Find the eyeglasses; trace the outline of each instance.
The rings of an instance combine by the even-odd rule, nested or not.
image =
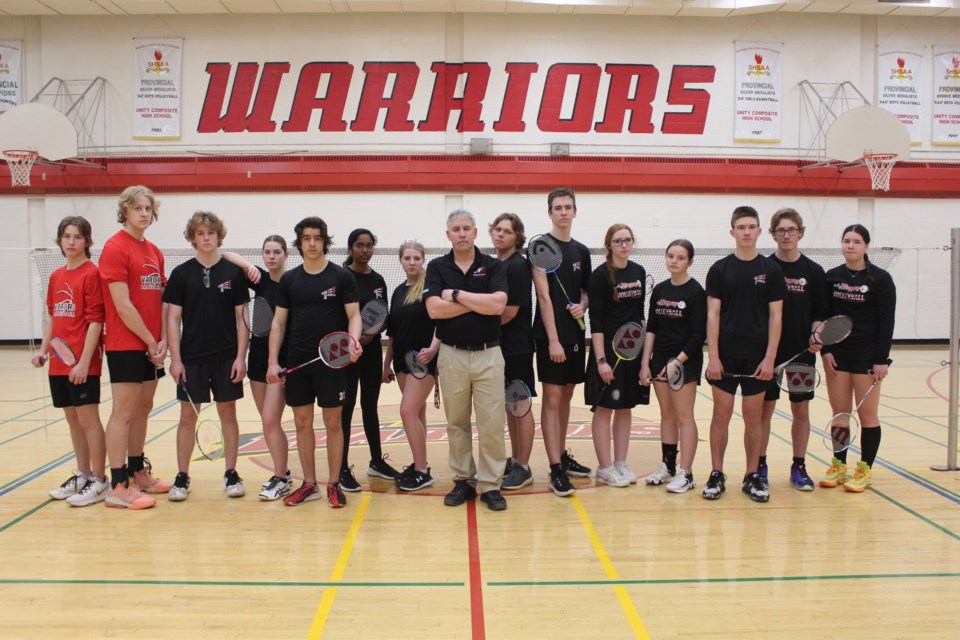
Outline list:
[[[784,237],[797,235],[799,233],[800,229],[796,227],[791,228],[778,228],[774,230],[774,235],[781,238]]]
[[[210,277],[210,268],[203,268],[203,287],[209,289],[211,284]]]
[[[611,244],[619,247],[632,245],[634,242],[634,238],[624,238],[620,239],[615,239],[611,240]]]
[[[362,243],[358,242],[353,244],[353,248],[360,250],[371,250],[375,247],[375,243]]]

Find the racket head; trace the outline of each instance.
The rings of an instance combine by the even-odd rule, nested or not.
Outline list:
[[[328,334],[321,339],[318,347],[320,359],[329,367],[335,369],[341,369],[351,364],[351,345],[357,341],[347,332],[339,331]]]
[[[408,350],[404,356],[404,360],[408,373],[418,380],[426,377],[429,373],[429,368],[418,359],[418,350]]]
[[[821,376],[815,367],[811,365],[803,363],[790,363],[776,374],[779,387],[785,392],[793,394],[802,394],[814,392],[821,382]]]
[[[678,391],[685,385],[685,371],[682,363],[675,359],[668,363],[666,370],[666,382],[671,390]]]
[[[813,333],[814,340],[824,346],[830,346],[841,342],[847,338],[852,331],[853,325],[853,321],[849,316],[843,315],[838,315],[827,319],[818,324]]]
[[[860,422],[853,413],[842,412],[834,415],[829,421],[823,431],[823,442],[827,450],[835,454],[843,451],[849,448],[855,441],[860,429]]]
[[[78,360],[75,354],[65,340],[56,337],[51,339],[49,346],[50,351],[60,360],[66,365],[71,367],[76,365]]]
[[[558,246],[552,238],[546,235],[537,235],[528,241],[527,250],[527,256],[530,263],[536,268],[546,273],[550,273],[557,270],[562,263],[562,255]]]
[[[265,337],[269,335],[271,328],[274,314],[274,310],[268,301],[263,296],[257,296],[245,303],[242,317],[247,328],[255,337]]]
[[[225,449],[222,430],[218,422],[210,419],[201,419],[197,424],[195,433],[196,443],[201,455],[208,460],[217,460],[223,457]]]
[[[508,414],[520,418],[526,416],[532,410],[532,395],[528,386],[521,380],[517,379],[510,382],[505,389],[505,409]]]
[[[374,299],[365,304],[361,311],[362,329],[362,334],[368,336],[378,335],[381,332],[388,317],[388,306],[386,301],[382,299]]]
[[[628,322],[621,326],[614,335],[612,342],[612,347],[615,353],[620,359],[629,361],[637,358],[642,351],[645,334],[645,330],[643,326],[635,322]]]

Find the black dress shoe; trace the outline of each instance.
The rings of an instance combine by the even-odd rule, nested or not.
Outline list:
[[[491,511],[501,511],[507,509],[507,502],[499,490],[492,490],[482,493],[480,498],[482,502],[485,502]]]
[[[476,489],[466,480],[455,481],[454,488],[444,497],[444,504],[447,506],[459,506],[463,504],[468,500],[476,499]]]

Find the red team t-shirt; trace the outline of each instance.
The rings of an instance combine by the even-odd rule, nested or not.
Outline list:
[[[79,360],[82,354],[89,324],[104,321],[104,301],[100,275],[96,266],[89,260],[73,270],[64,266],[51,273],[47,297],[47,310],[51,318],[51,336],[66,341]],[[49,376],[68,376],[71,368],[57,358],[50,358],[49,363]],[[100,376],[102,368],[102,355],[99,343],[90,362],[88,375]]]
[[[146,344],[124,324],[119,315],[109,290],[109,284],[113,282],[125,282],[128,286],[130,300],[139,313],[144,323],[156,340],[160,340],[162,321],[162,295],[166,280],[163,254],[155,245],[147,240],[138,240],[124,230],[120,230],[105,243],[99,262],[99,269],[103,284],[105,308],[105,351],[146,351]]]

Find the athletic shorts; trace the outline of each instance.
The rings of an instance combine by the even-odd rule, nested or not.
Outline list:
[[[49,382],[53,407],[57,408],[76,407],[100,403],[100,376],[88,376],[85,383],[77,385],[70,382],[68,376],[49,376]]]
[[[233,359],[216,363],[204,364],[184,364],[187,391],[190,397],[188,398],[182,384],[177,384],[177,398],[182,401],[187,402],[191,400],[195,403],[209,403],[211,398],[211,390],[214,402],[229,402],[237,400],[243,397],[243,382],[233,383],[230,376]]]
[[[703,363],[703,355],[701,351],[688,358],[683,364],[685,383],[695,382],[698,386],[701,382]],[[674,358],[676,354],[670,355],[654,352],[651,356],[650,368],[651,376],[655,378],[666,365],[668,361]]]
[[[285,392],[286,404],[291,407],[310,405],[315,401],[320,408],[342,407],[346,399],[346,372],[342,369],[332,369],[321,362],[317,362],[297,370],[287,375],[285,379]]]
[[[537,376],[541,383],[545,383],[558,385],[579,384],[585,381],[586,349],[583,340],[579,344],[563,345],[566,356],[565,362],[555,363],[549,358],[549,346],[547,342],[537,341],[536,346]]]
[[[708,380],[709,384],[734,396],[739,386],[742,396],[751,396],[765,392],[770,382],[749,377],[740,378],[730,377],[724,377],[719,380]],[[759,365],[761,360],[756,359],[720,358],[725,373],[742,374],[750,375],[754,373]]]
[[[393,370],[396,375],[403,374],[409,374],[410,372],[407,367],[405,360],[407,350],[399,351],[394,350],[392,361]],[[426,365],[428,370],[428,375],[436,377],[437,373],[437,368],[438,354]]]
[[[159,379],[165,376],[164,367],[156,367],[149,359],[144,351],[136,350],[134,351],[107,351],[106,354],[111,383],[141,383]]]
[[[836,370],[853,374],[871,374],[874,365],[872,354],[864,356],[860,354],[842,350],[837,350],[832,352],[836,365]]]
[[[650,401],[650,386],[640,385],[639,376],[641,365],[640,357],[630,361],[624,360],[620,361],[614,372],[614,378],[609,385],[605,385],[599,375],[595,357],[590,357],[587,365],[586,378],[584,389],[584,401],[589,406],[596,405],[610,410],[631,409],[638,405],[648,405]],[[617,361],[615,355],[609,363],[612,368]]]
[[[534,353],[515,355],[504,358],[505,364],[504,370],[505,384],[508,384],[514,380],[520,380],[524,382],[529,390],[531,397],[536,397],[535,380],[533,363]]]

